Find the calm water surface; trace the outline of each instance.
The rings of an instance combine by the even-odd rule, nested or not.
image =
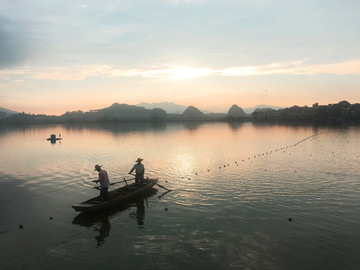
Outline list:
[[[0,251],[0,269],[151,269],[360,269],[360,126],[330,128],[326,127],[238,124],[216,123],[138,124],[75,126],[0,127]],[[159,187],[146,197],[106,213],[85,217],[74,211],[70,206],[99,194],[90,181],[98,178],[93,166],[100,163],[108,172],[111,181],[118,181],[125,177],[138,157],[143,158],[147,176],[159,178],[159,183],[173,191],[167,192]],[[46,140],[53,132],[64,139],[53,144]]]

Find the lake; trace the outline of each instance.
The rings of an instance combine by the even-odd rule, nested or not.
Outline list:
[[[220,269],[358,269],[360,262],[360,126],[322,126],[258,125],[250,123],[141,123],[90,125],[0,126],[0,240],[1,244],[0,269]],[[98,178],[93,166],[98,163],[107,171],[112,182],[131,177],[127,174],[138,157],[144,158],[145,176],[159,179],[159,183],[172,191],[168,192],[159,187],[147,196],[109,212],[83,217],[70,206],[99,194],[91,181]],[[53,143],[46,140],[53,134],[63,139]],[[114,184],[111,189],[120,187]]]

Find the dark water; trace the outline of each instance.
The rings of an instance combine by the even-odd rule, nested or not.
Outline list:
[[[265,125],[230,125],[226,123],[206,124],[128,124],[93,126],[52,126],[0,128],[1,165],[0,170],[0,269],[246,269],[358,269],[360,261],[360,127],[328,127]],[[175,191],[167,192],[159,187],[146,197],[105,213],[88,217],[79,215],[70,206],[98,194],[90,181],[98,178],[93,169],[95,164],[103,165],[113,182],[124,178],[138,157],[143,157],[147,176],[159,178],[159,183]],[[53,145],[45,139],[53,133],[64,138]]]

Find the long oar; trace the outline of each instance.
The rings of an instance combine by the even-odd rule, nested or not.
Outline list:
[[[156,183],[158,186],[168,191],[173,191],[169,189],[168,189],[165,187],[157,183]],[[131,173],[131,175],[137,176],[136,175]]]
[[[111,183],[110,184],[110,185],[114,185],[120,183],[126,183],[127,186],[127,181],[129,181],[135,179],[135,178],[126,179],[124,178],[123,180]],[[97,187],[93,187],[93,188],[97,189],[101,189],[100,188],[98,185]],[[93,180],[92,182],[94,182]]]
[[[168,191],[173,191],[169,189],[157,183],[158,186]]]
[[[171,192],[171,190],[167,190],[169,191],[166,191],[162,194],[159,196],[157,197],[160,199],[165,195],[170,192]]]
[[[118,184],[116,183],[121,183],[125,182],[127,185],[127,181],[133,180],[136,178],[125,179],[124,177],[123,180],[111,183],[109,184],[111,185]]]

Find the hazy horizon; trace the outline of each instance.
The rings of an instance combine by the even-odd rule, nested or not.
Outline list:
[[[225,112],[235,103],[243,109],[263,104],[279,107],[310,106],[316,102],[325,105],[345,100],[351,103],[359,103],[360,69],[360,36],[358,31],[360,7],[360,1],[280,1],[276,0],[234,1],[197,0],[111,1],[105,3],[89,0],[66,2],[58,0],[47,2],[36,0],[30,2],[17,0],[11,1],[0,1],[0,106],[15,111],[38,114],[59,115],[69,111],[79,110],[86,111],[108,107],[115,102],[129,104],[169,102],[185,106],[192,105],[202,110],[214,112]]]
[[[147,109],[159,108],[163,109],[168,113],[172,114],[170,113],[181,114],[185,109],[193,105],[182,105],[169,102],[164,102],[156,103],[158,102],[149,103],[145,102],[141,102],[137,104],[125,104],[127,105],[134,106],[143,107]],[[253,107],[241,108],[246,113],[252,113],[255,109],[260,108],[266,108],[281,109],[285,107],[280,107],[269,105],[263,104],[259,104]],[[32,114],[31,112],[19,111],[15,111],[10,108],[5,108],[0,105],[0,111],[9,111],[9,113],[24,113],[28,114],[28,113]],[[206,114],[216,113],[220,113],[227,114],[228,110],[230,109],[232,105],[230,106],[224,111],[219,112],[209,111],[204,110],[201,108],[196,108]],[[114,102],[108,106],[101,108],[93,108],[82,112],[87,112],[111,107],[114,104],[122,104],[117,102]],[[58,116],[70,111],[68,110],[58,114],[52,114]],[[51,115],[51,114],[41,113],[39,114]],[[79,111],[78,109],[73,111]],[[234,106],[238,104],[233,104]],[[126,103],[121,103],[124,104]]]

